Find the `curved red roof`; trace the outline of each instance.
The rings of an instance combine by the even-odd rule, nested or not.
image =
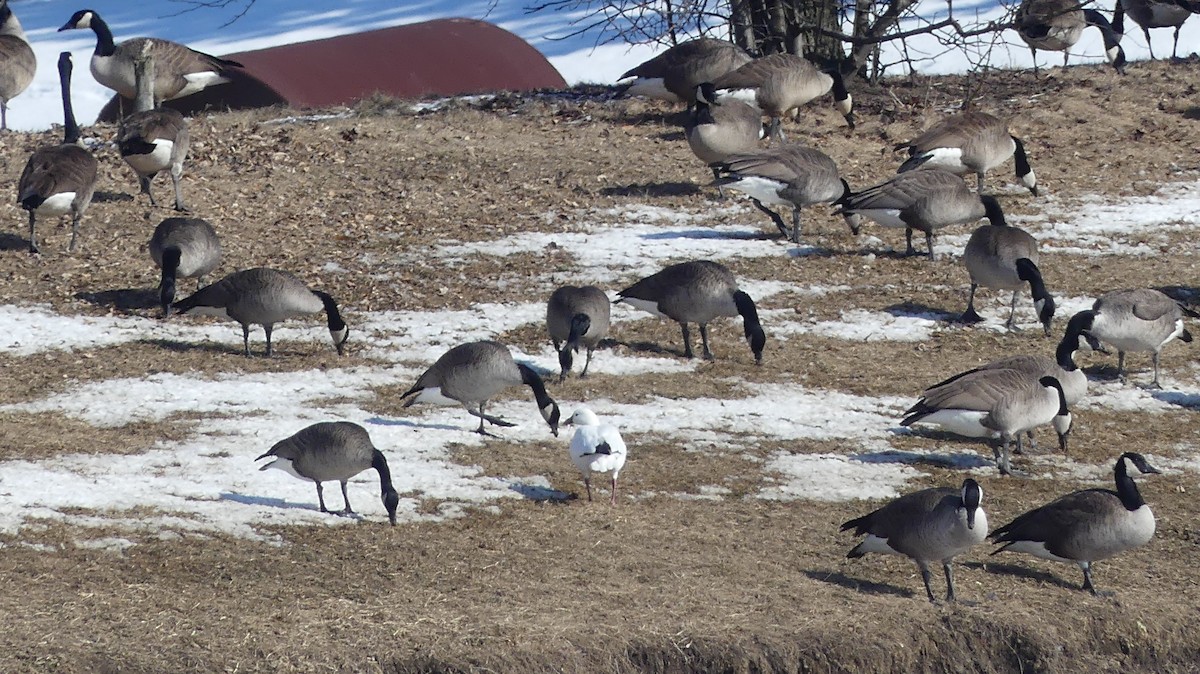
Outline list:
[[[431,94],[445,96],[506,90],[515,91],[566,87],[564,79],[543,55],[518,36],[489,22],[454,17],[324,39],[223,55],[244,65],[244,70],[233,69],[232,82],[211,87],[195,95],[165,103],[187,115],[206,109],[241,109],[282,104],[297,108],[317,108],[350,104],[378,92],[402,98],[416,98]],[[114,96],[99,114],[99,121],[115,121],[118,97]]]

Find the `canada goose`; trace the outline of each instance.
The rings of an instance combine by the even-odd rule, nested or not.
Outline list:
[[[1119,43],[1120,38],[1103,14],[1092,8],[1083,8],[1079,0],[1023,0],[1017,11],[1014,26],[1020,37],[1030,47],[1036,75],[1038,69],[1037,58],[1037,49],[1063,52],[1063,67],[1067,65],[1070,49],[1077,43],[1086,27],[1093,26],[1101,31],[1107,60],[1121,74],[1127,61],[1125,54]]]
[[[714,179],[718,179],[720,164],[732,155],[752,151],[758,148],[758,142],[763,134],[760,114],[757,110],[742,102],[728,97],[718,98],[710,82],[697,86],[696,103],[685,124],[685,136],[693,153],[712,170]],[[723,189],[718,185],[719,194],[724,197]]]
[[[250,356],[249,342],[249,326],[253,324],[263,325],[266,338],[266,357],[272,356],[272,330],[276,322],[325,310],[329,332],[338,354],[343,355],[349,332],[335,301],[329,294],[318,290],[310,290],[304,282],[289,272],[267,268],[253,268],[230,274],[173,305],[174,310],[182,314],[210,315],[233,319],[242,325],[245,355]]]
[[[978,112],[967,112],[945,117],[914,139],[905,144],[898,145],[896,149],[907,149],[910,156],[897,170],[901,173],[919,168],[938,168],[960,175],[973,172],[977,178],[977,192],[983,193],[986,172],[1006,161],[1010,157],[1015,157],[1016,177],[1034,196],[1038,195],[1036,176],[1030,166],[1023,142],[1009,133],[1006,121],[992,115]]]
[[[1063,337],[1058,344],[1054,357],[1039,355],[1017,355],[996,360],[955,375],[927,388],[922,397],[937,399],[954,399],[954,406],[982,411],[988,410],[1005,395],[1017,388],[1046,376],[1054,377],[1061,384],[1067,407],[1071,408],[1086,395],[1088,384],[1087,377],[1074,361],[1075,353],[1085,344],[1093,350],[1105,353],[1099,341],[1084,328],[1087,318],[1077,314],[1069,320]],[[969,423],[966,428],[958,428],[958,417],[953,414],[943,417],[927,417],[921,420],[930,423],[941,423],[940,419],[946,419],[945,430],[973,437],[980,437],[980,434],[998,436],[998,432]],[[1070,426],[1057,419],[1054,425],[1059,435],[1059,446],[1062,451],[1067,452]],[[1009,370],[1020,373],[1023,377],[997,372]],[[1033,444],[1032,429],[1026,433]]]
[[[852,99],[846,88],[842,73],[836,68],[823,70],[802,56],[786,53],[774,53],[752,60],[712,81],[718,91],[727,91],[736,96],[745,96],[770,118],[768,134],[772,141],[783,142],[784,138],[781,128],[781,118],[790,111],[796,110],[833,88],[835,104],[851,130],[855,128]]]
[[[213,270],[221,262],[221,248],[219,239],[212,225],[203,219],[172,217],[164,220],[157,226],[148,244],[150,256],[161,270],[159,290],[160,300],[164,316],[169,316],[175,295],[177,278],[197,278],[197,289],[203,287],[203,277]]]
[[[1155,58],[1153,53],[1150,28],[1174,27],[1172,58],[1177,58],[1177,48],[1181,26],[1193,14],[1193,8],[1200,9],[1195,5],[1184,0],[1117,0],[1111,24],[1112,30],[1118,34],[1124,34],[1124,18],[1126,14],[1143,30],[1151,59]]]
[[[998,469],[1005,475],[1012,473],[1009,447],[1015,441],[1018,454],[1023,450],[1022,433],[1051,422],[1059,436],[1061,448],[1065,451],[1072,420],[1060,382],[1054,376],[1042,376],[1033,383],[1022,371],[1006,369],[989,371],[952,380],[925,392],[920,400],[907,410],[901,424],[906,427],[918,422],[936,424],[953,433],[970,437],[993,437],[999,434],[999,442],[994,451]]]
[[[766,339],[752,297],[738,289],[735,277],[729,269],[716,262],[701,260],[671,265],[619,292],[617,302],[623,302],[658,316],[678,321],[681,327],[686,358],[694,358],[688,322],[698,323],[703,345],[703,357],[710,361],[715,359],[709,348],[707,323],[717,316],[742,316],[745,334],[757,364],[761,364]]]
[[[540,413],[549,426],[553,435],[557,436],[560,413],[558,406],[548,394],[540,376],[528,366],[514,361],[508,347],[495,341],[478,341],[455,346],[444,354],[420,376],[415,384],[401,396],[407,407],[417,403],[460,404],[472,415],[480,418],[477,432],[482,435],[489,435],[484,429],[484,421],[497,426],[510,427],[514,424],[483,412],[489,400],[501,391],[512,386],[526,385],[533,391]]]
[[[1109,292],[1096,299],[1091,310],[1083,311],[1085,328],[1099,340],[1118,349],[1118,378],[1125,379],[1124,359],[1126,352],[1151,352],[1155,375],[1150,387],[1161,388],[1159,381],[1159,355],[1165,345],[1177,338],[1188,344],[1193,340],[1191,333],[1184,327],[1183,316],[1200,317],[1198,313],[1184,307],[1160,291],[1149,289],[1134,289]]]
[[[91,62],[91,71],[96,81],[128,99],[136,97],[135,58],[144,50],[144,43],[148,42],[156,67],[153,88],[155,103],[180,98],[200,91],[210,86],[231,81],[225,74],[230,67],[243,67],[240,63],[199,52],[177,43],[156,38],[144,37],[129,39],[115,45],[110,29],[97,12],[88,8],[76,12],[58,31],[92,28],[97,40]]]
[[[97,182],[98,164],[96,158],[79,144],[81,133],[73,113],[70,94],[72,64],[69,52],[61,52],[58,62],[64,114],[64,140],[62,144],[40,149],[30,156],[18,183],[18,202],[29,214],[30,253],[39,253],[36,236],[36,216],[58,216],[70,214],[72,219],[72,234],[68,250],[74,252],[77,241],[79,223],[93,196]]]
[[[1092,581],[1091,569],[1092,563],[1144,545],[1152,538],[1156,528],[1154,515],[1141,496],[1133,479],[1127,472],[1126,459],[1143,474],[1160,474],[1140,453],[1126,452],[1117,459],[1114,469],[1116,491],[1097,488],[1076,491],[1023,514],[993,532],[990,537],[1000,546],[992,555],[1006,551],[1023,552],[1048,560],[1078,564],[1084,574],[1083,589],[1099,595]]]
[[[1055,309],[1055,301],[1047,290],[1037,264],[1039,260],[1037,240],[1025,231],[1011,226],[1002,221],[1001,225],[985,224],[974,231],[965,246],[963,260],[971,279],[968,306],[961,319],[964,322],[978,322],[982,320],[972,304],[978,286],[1013,291],[1006,329],[1014,330],[1015,308],[1020,287],[1028,282],[1036,312],[1046,335],[1050,337]]]
[[[986,538],[988,526],[987,517],[981,506],[982,488],[974,479],[966,478],[960,490],[949,488],[930,488],[904,495],[868,514],[844,523],[840,530],[855,529],[855,535],[867,534],[866,538],[847,553],[847,558],[859,558],[871,552],[909,556],[919,566],[930,603],[934,602],[929,565],[935,562],[942,563],[947,583],[946,601],[956,601],[951,560]]]
[[[625,95],[645,96],[673,102],[680,101],[694,104],[697,85],[706,82],[711,82],[722,75],[750,61],[752,57],[732,42],[710,38],[698,38],[677,44],[649,60],[642,63],[623,74],[618,81],[634,77],[638,78],[626,89]]]
[[[934,260],[933,231],[949,226],[976,221],[986,216],[993,225],[1002,226],[1005,222],[1003,212],[997,200],[993,196],[973,194],[960,176],[940,169],[930,169],[901,173],[881,184],[844,196],[838,213],[845,217],[864,216],[886,227],[903,227],[906,231],[906,255],[916,254],[912,244],[913,229],[925,232],[930,261]],[[857,230],[852,224],[852,231],[857,234]]]
[[[179,111],[167,108],[153,108],[154,63],[149,42],[144,42],[142,52],[136,57],[137,89],[136,111],[122,120],[117,145],[121,156],[138,175],[141,192],[147,195],[152,206],[157,206],[151,191],[151,181],[160,171],[168,170],[171,177],[175,198],[175,211],[188,211],[183,201],[180,181],[189,146],[189,132],[187,122]]]
[[[282,470],[298,478],[315,482],[321,512],[328,512],[323,499],[322,481],[340,481],[345,506],[339,514],[353,514],[347,492],[347,483],[350,478],[369,468],[374,468],[380,476],[382,500],[391,525],[395,526],[399,496],[393,486],[388,465],[383,453],[374,446],[366,429],[355,423],[342,421],[315,423],[276,443],[255,461],[272,456],[275,460],[260,467],[260,471],[274,468]]]
[[[23,92],[30,85],[36,70],[36,58],[19,21],[8,6],[8,0],[0,0],[0,130],[7,130],[7,112],[8,102]]]
[[[601,473],[611,472],[611,505],[616,505],[617,479],[627,457],[627,448],[617,428],[611,425],[600,423],[596,415],[585,407],[580,407],[563,424],[577,426],[570,443],[569,452],[572,461],[583,475],[589,502],[593,501],[590,481],[592,472]]]
[[[852,193],[847,182],[840,178],[837,165],[829,156],[815,149],[795,144],[776,146],[766,150],[730,156],[721,165],[718,183],[748,194],[757,208],[769,215],[784,236],[790,236],[791,242],[800,243],[800,212],[803,207],[819,203],[838,202]],[[769,208],[766,204],[792,207],[792,223],[790,231],[779,213]]]
[[[582,347],[586,349],[586,362],[580,377],[585,377],[596,346],[608,333],[611,309],[607,295],[597,287],[588,285],[583,287],[564,286],[555,290],[548,301],[546,319],[549,334],[555,349],[558,353],[561,370],[559,382],[564,381],[573,364],[573,354]]]

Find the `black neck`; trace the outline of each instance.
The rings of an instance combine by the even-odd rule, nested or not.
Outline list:
[[[1031,169],[1025,150],[1023,142],[1018,138],[1014,136],[1010,136],[1015,144],[1014,158],[1015,162],[1015,172],[1018,179],[1030,173]]]
[[[115,46],[112,33],[105,21],[93,12],[90,21],[90,26],[97,38],[97,43],[94,53],[99,56],[106,57],[115,54]]]
[[[322,291],[313,291],[314,294],[320,298],[327,314],[327,321],[328,327],[331,332],[340,332],[346,328],[346,324],[342,317],[335,300],[329,294]]]
[[[526,365],[522,364],[518,364],[517,366],[521,374],[523,384],[529,386],[532,390],[539,408],[544,408],[554,403],[547,393],[543,380],[536,372]]]
[[[162,263],[160,287],[160,300],[165,312],[175,294],[177,273],[181,258],[181,249],[177,246],[170,246],[162,251]]]
[[[832,77],[832,89],[835,101],[840,102],[849,98],[849,93],[840,69],[835,66],[826,72]]]
[[[1028,258],[1020,258],[1015,262],[1017,269],[1019,279],[1028,283],[1030,287],[1032,298],[1036,301],[1040,299],[1045,299],[1048,295],[1043,278],[1039,269],[1033,261]]]
[[[750,346],[757,362],[761,362],[762,352],[765,346],[765,334],[760,323],[755,304],[751,297],[739,289],[732,296],[739,314],[743,319],[744,332],[746,339],[750,342]]]
[[[77,143],[82,135],[73,113],[70,88],[71,84],[72,66],[68,56],[65,58],[60,55],[59,66],[60,80],[64,119],[64,144],[70,144]]]
[[[381,493],[386,495],[389,492],[395,491],[393,485],[389,467],[383,454],[380,450],[376,449],[372,451],[372,466],[379,474],[381,486]]]
[[[1117,461],[1114,471],[1117,495],[1126,509],[1132,511],[1136,510],[1145,504],[1132,477],[1127,474],[1126,461],[1126,456],[1122,455]]]
[[[1077,367],[1073,359],[1075,353],[1078,349],[1081,330],[1069,323],[1063,338],[1056,347],[1056,364],[1065,371],[1070,372],[1075,371]]]

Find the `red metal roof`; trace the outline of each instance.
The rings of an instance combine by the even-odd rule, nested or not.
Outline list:
[[[402,98],[416,98],[426,95],[454,95],[508,90],[513,91],[566,87],[564,79],[544,56],[521,38],[491,23],[455,17],[264,49],[223,55],[244,65],[244,70],[233,69],[232,81],[166,104],[188,114],[208,108],[237,109],[282,104],[297,108],[315,108],[346,105],[379,92]],[[115,95],[100,113],[100,121],[114,121],[117,102]]]

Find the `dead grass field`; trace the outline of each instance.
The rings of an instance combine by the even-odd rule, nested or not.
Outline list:
[[[959,605],[927,604],[915,566],[903,558],[845,560],[852,539],[836,527],[878,503],[763,500],[763,460],[777,445],[695,453],[665,432],[633,439],[622,504],[512,500],[441,523],[278,528],[280,547],[222,535],[157,538],[92,528],[89,535],[134,537],[137,544],[117,553],[81,547],[73,524],[41,519],[0,538],[0,672],[957,672],[1200,672],[1200,541],[1197,473],[1176,469],[1138,481],[1159,522],[1150,545],[1096,566],[1096,582],[1116,598],[1096,598],[1079,591],[1079,569],[1015,555],[987,558],[985,545],[959,559]],[[561,249],[454,264],[414,254],[443,239],[486,241],[525,231],[561,231],[586,214],[636,203],[693,211],[714,204],[707,173],[684,144],[674,112],[654,104],[586,97],[501,98],[489,105],[413,115],[400,104],[375,101],[345,118],[272,124],[284,111],[233,112],[195,120],[184,194],[200,216],[217,223],[226,252],[221,274],[253,265],[286,268],[320,284],[343,301],[351,327],[379,309],[464,309],[479,302],[540,301],[572,263]],[[1135,63],[1123,78],[1100,66],[993,75],[981,83],[952,77],[854,88],[860,128],[850,136],[831,106],[815,106],[784,130],[832,155],[856,188],[885,178],[897,164],[889,149],[971,94],[977,108],[1013,117],[1044,190],[1062,205],[1092,194],[1116,200],[1200,176],[1200,62]],[[573,378],[550,389],[558,400],[744,397],[734,378],[754,385],[787,382],[863,395],[911,396],[948,374],[1009,353],[1050,352],[1053,343],[1031,327],[1014,334],[946,328],[925,342],[851,341],[816,336],[769,341],[764,367],[755,368],[738,326],[725,322],[712,330],[718,361],[693,373]],[[80,252],[67,255],[67,227],[41,227],[42,256],[27,255],[24,214],[8,199],[0,209],[0,295],[7,304],[45,304],[64,314],[156,316],[152,292],[158,277],[144,247],[155,224],[170,214],[136,197],[136,183],[113,149],[101,148],[101,194],[82,224]],[[833,319],[845,308],[925,307],[956,314],[965,304],[966,274],[954,259],[899,258],[851,236],[839,219],[813,208],[803,234],[818,254],[731,259],[729,265],[742,277],[848,288],[822,298],[767,301],[765,307]],[[157,373],[198,374],[279,372],[372,363],[359,333],[340,361],[327,344],[277,342],[279,358],[245,358],[225,347],[141,341],[104,349],[0,357],[0,405],[34,400],[85,383]],[[1048,285],[1057,296],[1086,296],[1125,286],[1177,287],[1185,297],[1199,285],[1194,228],[1143,237],[1159,253],[1138,257],[1050,254],[1042,258]],[[190,432],[174,419],[103,430],[57,414],[0,412],[0,461],[41,460],[66,452],[127,455]],[[1128,449],[1180,460],[1195,458],[1200,421],[1194,408],[1165,414],[1087,410],[1078,413],[1071,458],[1104,466]],[[542,474],[559,490],[580,493],[583,487],[563,448],[540,428],[533,438],[512,434],[455,455],[491,475]],[[1082,484],[1057,470],[1051,457],[1036,467],[1047,479],[982,478],[992,526]],[[642,322],[618,329],[618,350],[681,349],[674,324]],[[0,136],[1,171],[14,182],[32,148],[55,140],[55,133]],[[1038,214],[1045,201],[1015,188],[1007,165],[990,176],[1011,216]],[[898,448],[942,446],[991,455],[983,445],[930,433],[895,437]],[[1164,372],[1195,381],[1195,346],[1175,344],[1163,354]],[[397,387],[381,386],[365,408],[381,416],[402,416]],[[920,463],[925,477],[911,488],[959,483],[964,471]],[[1088,353],[1080,358],[1093,378],[1110,376],[1116,359]],[[848,450],[845,441],[812,441],[786,448],[798,454]],[[500,338],[530,348],[544,341],[540,328],[525,327]],[[902,251],[902,233],[868,225],[867,233]],[[714,483],[729,489],[717,498],[680,499]],[[1148,358],[1134,355],[1133,381],[1148,379]],[[101,125],[88,134],[110,139],[115,129]],[[0,505],[7,499],[0,463]]]

